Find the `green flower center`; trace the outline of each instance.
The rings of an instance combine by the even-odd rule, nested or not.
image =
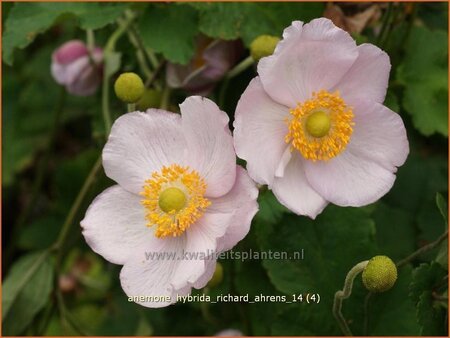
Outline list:
[[[174,211],[177,212],[184,208],[186,205],[187,199],[185,193],[181,189],[174,187],[170,187],[165,190],[160,194],[158,202],[160,209],[166,213],[169,213]]]

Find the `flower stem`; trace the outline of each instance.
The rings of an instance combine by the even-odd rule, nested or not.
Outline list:
[[[235,67],[228,72],[226,76],[227,79],[230,79],[238,75],[254,64],[254,59],[250,56],[248,56],[248,57],[235,66]]]
[[[437,240],[422,247],[407,257],[396,263],[397,267],[400,267],[410,262],[417,257],[424,253],[433,249],[446,239],[448,238],[448,228]]]
[[[166,86],[163,91],[160,105],[160,109],[167,110],[168,106],[169,106],[170,94],[171,91],[169,87],[167,86]]]
[[[136,110],[136,104],[134,103],[129,103],[127,106],[127,112],[132,112]]]
[[[107,135],[111,128],[112,122],[111,115],[109,107],[109,80],[113,73],[108,66],[108,60],[114,51],[116,43],[120,37],[124,34],[136,16],[132,15],[122,22],[109,38],[106,44],[104,51],[105,65],[105,69],[103,73],[102,96],[102,109],[103,117],[105,125],[105,131]]]
[[[53,245],[52,250],[56,251],[60,251],[65,242],[70,230],[71,226],[73,223],[74,219],[78,212],[85,197],[93,183],[98,172],[101,167],[102,159],[100,155],[87,177],[72,206],[65,220],[60,233],[57,239]]]
[[[354,266],[348,273],[346,277],[343,290],[338,290],[335,294],[333,306],[333,314],[337,321],[342,332],[347,336],[352,336],[352,333],[341,311],[342,307],[343,300],[349,298],[351,294],[354,280],[358,274],[362,272],[367,265],[369,261],[367,260],[359,263]]]

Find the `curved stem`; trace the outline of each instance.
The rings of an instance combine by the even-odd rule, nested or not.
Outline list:
[[[335,294],[333,306],[333,314],[337,321],[343,333],[347,336],[352,336],[352,333],[341,311],[342,307],[343,300],[348,298],[351,294],[354,280],[357,275],[364,270],[367,265],[369,261],[367,260],[355,265],[348,273],[346,277],[343,290],[338,290]]]

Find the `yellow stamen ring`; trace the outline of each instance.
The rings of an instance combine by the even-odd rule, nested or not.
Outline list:
[[[164,166],[160,172],[153,172],[150,179],[146,180],[141,194],[144,198],[141,202],[146,210],[147,227],[156,225],[155,236],[160,238],[168,236],[176,237],[182,234],[194,223],[202,216],[205,210],[211,203],[204,195],[206,191],[206,184],[197,172],[189,168],[174,164],[168,167]]]
[[[286,143],[291,143],[291,149],[295,149],[299,151],[305,159],[314,161],[319,160],[328,160],[340,154],[346,147],[350,140],[353,130],[353,116],[352,108],[346,105],[343,99],[340,97],[338,92],[334,93],[330,93],[324,90],[322,90],[317,93],[313,93],[312,98],[298,104],[296,108],[290,110],[291,118],[288,122],[289,130],[285,139]]]

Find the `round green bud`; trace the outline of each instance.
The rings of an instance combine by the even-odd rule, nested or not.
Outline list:
[[[331,127],[331,120],[328,114],[322,111],[317,111],[308,116],[306,123],[306,130],[312,137],[320,138],[328,134]]]
[[[137,110],[142,111],[144,111],[150,108],[152,108],[159,107],[161,102],[162,94],[161,92],[153,89],[146,89],[143,94],[141,98],[136,102],[136,106]]]
[[[145,88],[142,80],[137,74],[133,73],[122,73],[115,82],[114,87],[117,97],[121,100],[126,103],[134,103],[138,101],[142,97]]]
[[[223,267],[218,261],[216,264],[216,268],[214,273],[213,276],[209,282],[208,281],[207,287],[213,288],[217,286],[222,282],[223,278]]]
[[[389,257],[385,256],[376,256],[369,260],[367,265],[362,274],[362,279],[365,286],[369,291],[378,293],[387,291],[392,288],[395,283],[397,279],[397,268],[395,264]]]
[[[267,35],[261,35],[254,40],[250,45],[250,53],[252,57],[255,61],[259,61],[263,57],[271,55],[274,51],[276,46],[280,40],[278,37]]]

